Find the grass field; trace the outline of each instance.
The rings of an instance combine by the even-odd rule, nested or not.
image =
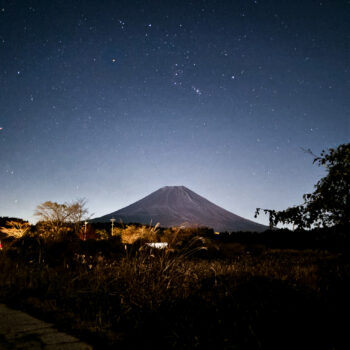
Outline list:
[[[138,244],[125,246],[115,238],[97,241],[91,240],[85,241],[66,239],[52,240],[27,237],[13,242],[0,253],[0,300],[55,323],[62,329],[77,335],[99,348],[127,348],[202,349],[346,349],[348,323],[343,321],[348,319],[350,310],[349,295],[350,260],[347,253],[314,249],[285,249],[233,242],[210,242],[203,240],[189,241],[176,250],[160,250],[140,249]]]

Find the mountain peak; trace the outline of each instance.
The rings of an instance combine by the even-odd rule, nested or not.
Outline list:
[[[216,231],[264,231],[267,227],[241,217],[218,206],[204,198],[182,185],[178,186],[164,186],[140,200],[124,208],[93,220],[95,222],[108,222],[112,217],[125,223],[140,223],[144,224],[157,223],[164,227],[177,226],[182,226],[185,222],[187,226],[206,226],[212,228]]]
[[[187,188],[185,186],[181,185],[177,185],[173,186],[164,186],[159,189],[160,190],[169,190],[178,189],[187,190]]]

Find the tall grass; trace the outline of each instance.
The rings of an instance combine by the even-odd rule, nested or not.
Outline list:
[[[349,273],[349,262],[345,255],[308,250],[301,251],[269,249],[252,252],[241,246],[232,248],[230,259],[222,258],[229,255],[227,251],[219,259],[210,257],[210,242],[200,236],[190,238],[178,230],[177,238],[170,242],[171,248],[167,250],[158,250],[144,247],[140,249],[137,240],[125,250],[123,243],[117,240],[88,242],[72,241],[51,242],[45,239],[35,244],[35,240],[19,241],[0,253],[0,298],[4,301],[30,310],[57,323],[64,329],[72,331],[101,348],[138,348],[141,342],[144,348],[158,346],[165,348],[269,349],[274,348],[338,348],[342,338],[340,317],[350,310],[347,301]],[[35,258],[40,252],[42,259]]]

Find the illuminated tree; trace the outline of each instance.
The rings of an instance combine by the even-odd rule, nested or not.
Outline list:
[[[66,203],[60,204],[55,202],[47,201],[37,206],[36,210],[34,214],[39,217],[41,230],[47,231],[47,233],[56,234],[73,229],[77,233],[79,232],[81,223],[83,220],[88,218],[88,211],[86,207],[86,199],[79,199],[74,202],[70,203]]]

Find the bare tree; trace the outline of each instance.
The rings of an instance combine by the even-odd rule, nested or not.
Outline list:
[[[47,233],[53,234],[57,234],[62,232],[67,231],[73,228],[76,233],[78,233],[80,227],[80,223],[84,220],[88,219],[88,210],[86,207],[86,199],[79,199],[73,202],[60,204],[56,202],[47,201],[37,206],[36,210],[34,215],[38,217],[41,222],[43,222],[42,226],[44,230],[48,231]]]
[[[83,198],[81,198],[72,203],[68,205],[67,210],[69,214],[69,219],[72,224],[74,224],[75,232],[79,231],[80,224],[83,220],[87,220],[92,216],[90,215],[89,214],[88,210],[86,207],[87,200]]]

